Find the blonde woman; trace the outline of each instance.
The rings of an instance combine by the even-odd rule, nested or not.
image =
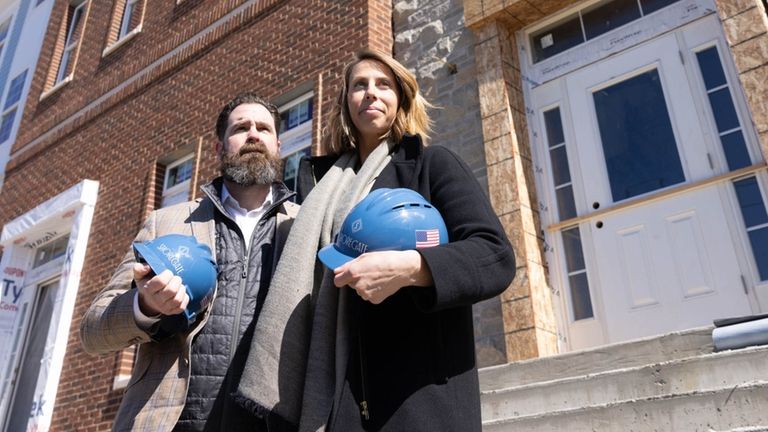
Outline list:
[[[303,165],[301,196],[306,197],[289,238],[270,292],[299,291],[283,320],[265,321],[264,326],[286,325],[281,341],[260,340],[266,344],[252,347],[272,355],[256,355],[252,366],[262,374],[272,365],[280,366],[271,391],[253,390],[264,381],[241,384],[241,398],[256,409],[279,415],[300,430],[363,431],[481,431],[480,403],[475,355],[472,304],[502,293],[516,274],[512,248],[483,190],[466,164],[447,148],[423,144],[430,129],[429,104],[421,95],[414,75],[392,57],[372,51],[360,51],[344,71],[341,93],[325,134],[324,145],[329,154]],[[348,210],[374,188],[408,188],[416,191],[440,211],[448,229],[449,243],[419,250],[368,252],[331,271],[315,263],[314,252],[333,241]],[[302,332],[296,322],[309,322],[309,333]],[[303,378],[286,379],[291,372]]]

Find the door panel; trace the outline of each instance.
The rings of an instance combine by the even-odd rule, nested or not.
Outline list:
[[[712,319],[750,313],[749,301],[741,290],[740,268],[727,225],[727,216],[719,199],[718,185],[682,194],[671,199],[656,201],[629,211],[618,212],[601,219],[602,228],[593,227],[592,234],[595,242],[601,291],[606,306],[604,314],[609,343],[710,324]]]

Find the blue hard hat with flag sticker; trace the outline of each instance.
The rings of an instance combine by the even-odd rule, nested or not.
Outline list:
[[[439,211],[415,191],[403,188],[391,189],[375,189],[349,211],[333,244],[326,245],[317,254],[321,262],[329,268],[334,269],[364,253],[378,251],[404,251],[437,246],[448,242],[447,228]]]
[[[133,242],[133,248],[137,261],[147,263],[155,274],[159,274],[168,269],[176,276],[180,277],[189,297],[189,302],[183,314],[186,318],[189,325],[195,322],[198,313],[205,310],[212,300],[217,280],[217,266],[207,245],[200,243],[192,236],[176,234],[169,234],[144,242]]]

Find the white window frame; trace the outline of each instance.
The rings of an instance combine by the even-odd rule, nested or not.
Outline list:
[[[122,15],[120,28],[118,36],[118,40],[119,40],[128,35],[131,31],[130,27],[130,23],[133,15],[136,9],[136,5],[139,0],[125,0],[125,4],[124,9]]]
[[[7,42],[11,35],[14,15],[9,13],[8,15],[0,18],[0,27],[7,24],[8,28],[6,33],[6,37],[0,41],[0,61],[4,53]]]
[[[307,148],[311,148],[312,142],[312,136],[315,108],[313,105],[312,115],[310,119],[287,131],[280,133],[281,149],[280,148],[281,157],[284,162],[284,171],[291,163],[295,164],[298,171],[298,161],[291,160],[299,153],[303,153]],[[302,103],[308,100],[313,100],[314,92],[309,91],[279,107],[279,111],[281,114]]]
[[[170,187],[167,186],[170,171],[175,168],[193,159],[195,153],[190,153],[174,161],[166,166],[163,178],[163,188],[160,208],[165,207],[175,204],[188,201],[189,200],[190,188],[192,180],[194,176],[194,164],[192,175],[190,178]],[[176,197],[186,191],[185,199],[176,202]],[[170,198],[170,203],[165,202]]]
[[[18,108],[24,98],[26,84],[26,80],[29,70],[27,69],[15,75],[9,83],[6,91],[5,92],[5,97],[2,101],[4,106],[10,94],[11,86],[17,77],[24,74],[24,76],[19,97],[11,106],[2,110],[2,114],[0,116],[0,144],[13,139],[16,122],[18,115]],[[6,139],[1,139],[2,124],[6,116],[12,112],[14,112],[13,119],[10,125],[10,130]]]
[[[292,154],[311,146],[312,138],[312,127],[314,118],[310,116],[310,119],[294,128],[284,132],[280,131],[279,137],[281,142],[281,157],[286,158]],[[314,92],[308,92],[298,97],[279,107],[279,112],[283,113],[305,101],[314,98]],[[309,134],[308,140],[304,135]],[[315,111],[313,106],[313,116]]]
[[[82,37],[72,42],[72,34],[75,28],[75,25],[78,21],[77,17],[79,13],[80,19],[85,19],[85,12],[84,8],[89,0],[82,0],[79,4],[75,5],[73,1],[69,6],[75,6],[71,20],[68,26],[64,49],[58,68],[54,85],[64,81],[72,74],[64,75],[65,74],[73,53],[76,49]]]

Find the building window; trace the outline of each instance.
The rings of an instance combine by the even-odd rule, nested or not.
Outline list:
[[[695,53],[707,95],[713,118],[729,170],[733,171],[751,165],[751,159],[744,134],[732,95],[731,87],[727,80],[716,45]]]
[[[125,40],[130,36],[137,33],[141,30],[145,0],[116,0],[113,12],[106,48],[104,54],[108,53],[113,49],[120,45],[121,41]]]
[[[190,189],[194,168],[194,161],[193,154],[189,154],[167,165],[164,176],[161,207],[165,207],[184,202],[189,201],[190,197]]]
[[[768,280],[768,213],[760,186],[755,176],[751,176],[733,182],[740,209],[749,240],[754,260],[760,280],[764,281]]]
[[[69,235],[63,236],[36,249],[32,268],[37,268],[52,261],[65,255],[69,241]]]
[[[312,138],[313,94],[308,93],[280,107],[281,119],[280,129],[281,155],[284,161],[284,182],[290,190],[295,191],[299,162],[302,157],[310,155],[311,151]]]
[[[530,37],[530,41],[533,64],[542,61],[640,18],[679,1],[679,0],[619,0],[605,0],[588,6],[565,18],[534,32]]]
[[[54,50],[53,60],[50,66],[48,77],[45,87],[46,91],[51,89],[57,85],[70,79],[74,71],[80,44],[85,28],[86,16],[88,0],[74,0],[68,4],[66,13],[60,27]]]
[[[12,17],[9,17],[3,21],[0,25],[0,59],[1,59],[9,32],[12,19]]]
[[[27,73],[27,69],[14,78],[9,85],[4,104],[2,118],[0,122],[0,143],[4,143],[11,135],[13,128],[18,105],[22,95],[25,83]]]

